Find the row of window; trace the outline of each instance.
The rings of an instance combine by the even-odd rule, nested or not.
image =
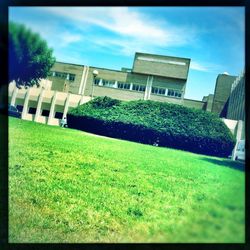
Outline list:
[[[131,90],[142,92],[145,92],[146,86],[144,85],[135,84],[122,82],[112,80],[108,80],[97,78],[96,78],[94,82],[95,85],[110,87],[115,88]],[[178,90],[169,89],[156,87],[152,87],[151,89],[151,93],[153,94],[160,95],[169,96],[179,98],[183,97],[182,96],[182,92]]]
[[[63,113],[61,112],[55,112],[54,118],[61,119],[62,119],[63,115]],[[41,114],[42,116],[49,117],[49,115],[50,111],[48,110],[43,109]],[[36,114],[36,110],[38,109],[31,107],[28,109],[28,113],[31,114]],[[18,112],[22,112],[23,110],[23,106],[21,105],[17,105],[16,108],[20,111]]]
[[[75,74],[73,74],[62,72],[52,71],[54,72],[50,72],[49,75],[50,76],[56,77],[64,79],[71,81],[74,81],[75,79]]]
[[[106,80],[104,79],[96,78],[94,84],[96,85],[108,87],[123,89],[133,90],[135,91],[144,92],[145,90],[145,85],[133,84],[122,82],[117,81],[113,80]]]
[[[174,97],[181,98],[182,96],[182,92],[178,90],[166,89],[164,88],[152,87],[151,92],[153,94],[162,95]]]

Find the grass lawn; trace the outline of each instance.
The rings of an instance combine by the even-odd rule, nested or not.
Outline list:
[[[158,242],[245,242],[245,197],[245,173],[239,169],[242,165],[229,160],[205,156],[177,150],[162,148],[109,138],[95,136],[84,132],[56,127],[10,118],[9,123],[9,242]]]

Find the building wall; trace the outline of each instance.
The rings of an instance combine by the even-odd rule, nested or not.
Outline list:
[[[229,101],[227,113],[227,119],[240,120],[245,120],[245,75],[242,76],[236,79],[232,86],[231,93],[229,99]]]
[[[98,74],[97,78],[106,79],[104,80],[109,80],[113,81],[114,80],[124,82],[126,82],[127,76],[128,73],[114,70],[105,69],[99,68],[89,67],[89,71],[87,77],[86,85],[84,91],[84,95],[89,96],[91,95],[93,84],[93,72],[96,68],[98,70]],[[99,89],[103,87],[100,87],[94,86],[94,92],[96,96],[97,94],[96,90],[102,92],[102,96],[105,89],[108,90],[105,87],[102,91]],[[119,91],[118,89],[117,91]]]
[[[183,100],[179,98],[170,97],[157,95],[153,94],[150,95],[150,100],[155,101],[166,102],[170,103],[177,104],[181,105]]]
[[[146,86],[148,81],[149,76],[147,75],[118,71],[113,70],[90,67],[87,78],[87,82],[85,87],[84,94],[90,96],[93,88],[94,97],[99,95],[103,96],[105,95],[123,100],[133,100],[136,98],[143,100],[145,92],[139,92],[131,90],[131,91],[120,89],[117,88],[113,90],[109,90],[112,89],[103,86],[99,86],[93,85],[93,72],[96,68],[99,73],[97,77],[98,79],[102,79],[127,83],[130,83],[139,85]],[[176,90],[180,90],[184,94],[186,84],[185,80],[155,76],[153,77],[152,86],[154,87],[158,87]],[[177,98],[171,98],[172,100]],[[162,100],[167,100],[166,98]],[[149,97],[150,100],[150,94]]]
[[[55,90],[60,91],[73,93],[78,94],[81,81],[83,72],[84,66],[80,65],[65,63],[60,62],[56,62],[51,69],[51,74],[48,78],[52,83],[51,90]],[[62,78],[54,76],[53,77],[53,72],[58,72],[75,75],[75,79],[72,81],[65,79],[67,78]]]
[[[186,85],[186,81],[181,79],[168,78],[156,76],[153,77],[153,82],[152,86],[161,87],[163,87],[176,90],[180,90],[184,92],[185,90]]]
[[[70,109],[76,107],[80,104],[90,101],[90,97],[83,96],[81,95],[61,92],[48,90],[41,88],[17,89],[15,86],[11,85],[9,87],[9,99],[13,106],[14,104],[18,109],[22,111],[22,119],[34,121],[51,125],[59,125],[62,117],[65,116]],[[61,118],[56,118],[57,115],[60,114]]]
[[[204,106],[203,109],[209,112],[211,112],[214,98],[214,95],[212,94],[207,95],[209,96],[204,96],[202,100],[204,102]]]
[[[202,101],[193,100],[189,99],[183,99],[183,101],[182,105],[189,108],[202,109],[204,110],[205,106],[206,103]]]
[[[140,92],[127,90],[110,88],[108,87],[104,87],[94,86],[93,96],[108,96],[112,98],[126,101],[133,100],[139,100],[139,99],[143,100],[144,98],[144,92]]]
[[[165,89],[165,93],[160,93],[164,96],[158,96],[152,97],[156,100],[165,101],[170,101],[180,103],[179,99],[184,97],[185,90],[190,61],[190,59],[184,58],[163,56],[141,53],[136,53],[134,63],[134,67],[130,73],[128,69],[121,71],[80,65],[56,62],[52,68],[48,80],[52,81],[51,90],[56,90],[62,92],[68,92],[74,94],[80,94],[91,97],[92,91],[94,96],[102,96],[106,95],[115,98],[123,100],[150,99],[151,91],[152,87],[161,88]],[[104,86],[98,86],[93,83],[94,79],[93,74],[93,70],[98,70],[98,75],[95,79],[103,79],[109,81],[116,81],[116,85],[108,88]],[[129,83],[131,88],[126,90],[118,88],[118,82]],[[70,80],[65,77],[74,74],[74,80]],[[141,86],[140,90],[137,90],[131,86],[139,85]],[[133,70],[137,67],[141,67],[138,74]],[[141,59],[140,57],[146,58],[146,61]],[[154,96],[155,92],[159,89],[154,89]],[[170,97],[168,95],[168,91],[172,91],[169,93]],[[115,87],[112,91],[111,87]],[[151,75],[153,73],[153,78]]]
[[[136,53],[135,56],[133,65],[132,72],[137,73],[149,75],[160,76],[172,78],[182,79],[186,80],[187,78],[189,67],[190,61],[191,60],[186,58],[174,57],[157,55],[142,53]]]
[[[232,76],[224,74],[219,74],[216,80],[216,84],[215,89],[213,103],[211,112],[218,114],[219,116],[224,117],[226,116],[226,111],[227,107],[224,105],[227,105],[227,102],[231,92],[231,87],[233,83],[236,78],[236,76]]]

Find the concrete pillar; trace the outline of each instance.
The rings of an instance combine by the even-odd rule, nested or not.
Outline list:
[[[87,82],[88,75],[89,71],[89,67],[87,65],[86,68],[83,78],[84,76],[83,80],[83,84],[81,92],[82,96],[84,94]],[[91,84],[93,84],[92,81]]]
[[[69,93],[68,93],[65,105],[63,114],[63,118],[66,117],[67,111],[68,113],[69,102],[71,94]]]
[[[83,70],[80,83],[78,94],[83,94],[83,89],[84,81],[86,70],[86,66],[83,66]]]
[[[16,87],[14,87],[14,89],[12,93],[11,103],[9,104],[14,105],[15,105],[16,97],[18,92],[18,88]]]
[[[38,100],[37,108],[34,121],[37,122],[39,117],[41,114],[41,109],[43,97],[44,91],[44,89],[41,89],[41,90]]]
[[[243,126],[244,121],[240,120],[239,120],[237,125],[236,136],[236,142],[235,146],[233,150],[231,159],[234,160],[235,160],[236,156],[236,150],[239,140],[243,139],[242,138]]]
[[[86,103],[92,100],[91,99],[91,98],[87,96],[82,96],[79,102],[79,105],[83,105],[81,104]]]
[[[25,119],[28,112],[28,105],[30,94],[30,88],[28,88],[26,94],[25,93],[25,98],[23,108],[22,115],[22,119]]]
[[[147,79],[146,88],[144,94],[144,100],[148,99],[147,98],[147,94],[148,90],[149,80],[150,76],[148,76]]]
[[[48,123],[49,125],[52,124],[52,121],[54,117],[55,103],[56,103],[57,91],[56,92],[55,90],[54,95],[52,99],[50,110],[50,111],[48,119]]]
[[[153,76],[151,76],[151,78],[149,82],[148,90],[148,94],[147,99],[149,100],[151,95],[151,91],[153,82]]]
[[[133,83],[130,83],[130,89],[131,91],[133,87]]]
[[[153,81],[153,76],[148,76],[147,78],[147,82],[145,91],[144,96],[144,100],[146,100],[150,99],[151,90]]]

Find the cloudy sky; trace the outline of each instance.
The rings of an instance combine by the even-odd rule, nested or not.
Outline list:
[[[227,72],[231,75],[238,75],[244,67],[245,33],[244,20],[245,16],[244,7],[9,7],[9,20],[24,24],[42,36],[53,49],[57,61],[66,62],[119,70],[123,67],[131,68],[135,52],[155,53],[156,54],[190,58],[191,62],[187,85],[185,98],[201,100],[203,96],[214,92],[216,78],[219,73]]]

